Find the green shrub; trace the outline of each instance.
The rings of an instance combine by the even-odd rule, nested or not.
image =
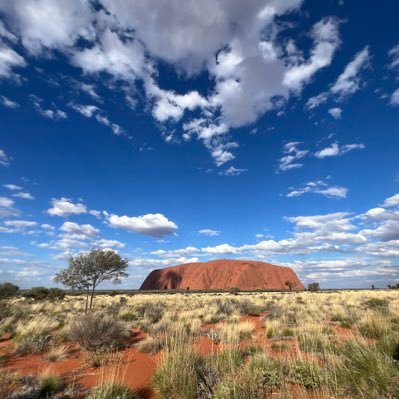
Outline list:
[[[309,283],[308,286],[308,291],[315,292],[319,291],[320,290],[320,286],[319,283],[315,282],[311,283]]]
[[[388,299],[378,298],[371,298],[363,302],[363,306],[367,309],[369,309],[381,312],[381,313],[385,314],[389,313],[389,301]]]
[[[57,288],[49,288],[49,289],[45,287],[33,287],[23,295],[27,298],[29,298],[35,300],[35,301],[46,300],[46,299],[54,301],[55,300],[60,300],[64,299],[65,295],[65,291],[61,289]]]
[[[388,323],[384,320],[380,318],[371,318],[359,324],[358,329],[361,335],[368,338],[377,339],[381,338],[389,332],[389,327]]]
[[[64,382],[61,376],[57,375],[44,375],[39,379],[38,384],[39,391],[40,397],[47,398],[49,398],[62,389]]]
[[[148,336],[148,337],[138,343],[137,347],[140,352],[154,354],[158,353],[163,347],[163,344],[159,338],[154,338],[150,336]]]
[[[279,366],[277,362],[263,354],[258,354],[253,356],[241,371],[237,373],[233,370],[228,374],[224,376],[214,387],[214,399],[264,399],[273,389],[281,384],[281,375]]]
[[[0,299],[5,299],[10,298],[14,296],[18,293],[19,289],[19,287],[18,286],[8,282],[3,282],[5,283],[0,284]]]
[[[324,380],[324,376],[322,370],[318,364],[314,361],[302,359],[298,359],[289,364],[289,376],[292,381],[303,386],[308,389],[314,389],[318,388],[323,385]]]
[[[83,349],[90,351],[98,351],[116,349],[122,347],[126,338],[128,337],[130,333],[125,324],[122,323],[110,317],[94,313],[91,313],[77,317],[70,322],[69,335],[71,339],[79,344]]]
[[[51,336],[47,334],[39,335],[33,334],[27,335],[17,336],[14,338],[15,342],[15,350],[19,355],[23,355],[41,353],[45,352],[50,347],[51,341]]]
[[[137,315],[135,313],[129,312],[124,312],[126,313],[122,313],[119,317],[122,321],[129,322],[131,322],[137,320]]]
[[[119,383],[107,383],[109,384],[104,384],[93,389],[90,393],[85,399],[138,399],[138,394],[134,390]]]

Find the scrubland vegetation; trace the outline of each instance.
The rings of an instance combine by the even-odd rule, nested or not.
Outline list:
[[[0,398],[81,398],[96,399],[119,398],[203,399],[328,398],[399,398],[399,292],[395,290],[371,290],[365,291],[250,293],[189,293],[111,296],[103,295],[95,297],[92,310],[85,314],[86,300],[84,296],[56,295],[50,299],[15,297],[3,299],[0,303]]]

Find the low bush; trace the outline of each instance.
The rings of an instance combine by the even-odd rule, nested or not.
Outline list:
[[[389,313],[389,301],[388,299],[378,298],[370,298],[363,302],[363,306],[367,309],[369,309],[381,312],[381,313],[385,314]]]
[[[18,286],[8,282],[5,282],[0,284],[0,300],[2,299],[6,299],[10,298],[14,296],[18,293],[19,289],[19,287]]]
[[[48,398],[51,397],[62,389],[64,385],[64,382],[61,376],[57,375],[49,374],[45,374],[39,378],[38,383],[39,393],[40,397],[44,398]]]
[[[349,329],[352,328],[355,323],[356,323],[357,319],[353,316],[341,314],[336,314],[332,316],[330,320],[335,323],[338,323],[341,327]]]
[[[47,299],[52,301],[64,299],[65,295],[65,291],[61,290],[63,289],[56,288],[36,287],[32,287],[30,290],[25,293],[24,292],[24,297],[32,299],[36,301],[45,300]]]
[[[98,351],[116,349],[122,347],[126,339],[130,333],[126,325],[110,317],[94,313],[90,313],[74,318],[71,322],[69,328],[69,337],[80,345],[84,349],[88,351]]]
[[[155,354],[159,352],[163,347],[163,344],[159,338],[154,338],[150,336],[148,336],[148,337],[141,341],[137,344],[137,347],[139,351],[144,353]]]
[[[136,392],[130,388],[120,383],[106,383],[93,389],[90,393],[85,399],[137,399],[138,397]]]
[[[288,364],[287,363],[288,374],[291,381],[301,385],[308,389],[315,389],[320,387],[325,381],[323,372],[321,368],[316,361],[302,359],[298,359],[293,362]]]

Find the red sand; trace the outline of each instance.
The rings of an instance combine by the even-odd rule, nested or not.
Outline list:
[[[285,284],[287,280],[295,284],[294,290],[302,290],[305,288],[292,269],[257,261],[237,260],[222,260],[224,259],[205,262],[201,262],[185,264],[152,271],[147,277],[139,289],[146,290],[183,289],[189,288],[195,290],[214,289],[226,289],[234,287],[245,290],[269,289],[284,290],[288,288]]]

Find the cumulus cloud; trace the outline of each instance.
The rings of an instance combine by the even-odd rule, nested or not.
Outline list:
[[[98,229],[93,226],[89,224],[82,224],[80,225],[74,222],[66,222],[60,227],[60,231],[67,234],[69,238],[80,239],[88,238],[92,238],[96,236],[100,233],[99,229]]]
[[[0,218],[16,216],[20,215],[20,211],[14,208],[14,201],[11,199],[7,197],[0,197]]]
[[[0,9],[10,31],[7,35],[20,42],[34,56],[50,55],[55,51],[61,52],[71,64],[81,69],[85,75],[96,78],[103,73],[122,83],[121,87],[129,107],[135,102],[130,92],[139,81],[146,101],[145,109],[150,111],[157,122],[179,122],[187,112],[196,113],[192,121],[195,125],[182,130],[185,140],[196,138],[205,145],[218,167],[235,158],[233,149],[239,146],[229,137],[232,129],[250,124],[270,110],[280,111],[291,95],[298,95],[304,86],[311,81],[318,71],[329,66],[340,43],[338,19],[330,17],[323,18],[312,27],[305,38],[311,44],[308,57],[299,49],[293,37],[287,39],[289,32],[277,19],[301,8],[302,0],[255,0],[247,5],[238,0],[206,0],[202,1],[188,0],[182,4],[179,0],[119,1],[100,0],[96,8],[90,1],[70,0],[66,6],[50,0],[18,0],[0,4]],[[194,76],[202,72],[208,73],[212,85],[206,94],[192,89],[182,92],[161,88],[159,80],[159,62],[172,67],[181,77]],[[123,129],[93,108],[79,106],[78,112],[88,117],[95,117],[98,122],[110,127],[115,134],[124,134]],[[35,107],[45,117],[55,119],[66,118],[66,113],[54,107],[43,108],[40,104]],[[98,101],[99,97],[91,83],[82,83],[79,88]],[[25,62],[14,54],[14,67]]]
[[[384,206],[388,207],[399,206],[399,194],[396,194],[386,199],[385,200],[383,204]]]
[[[52,207],[47,210],[47,213],[52,216],[62,216],[62,217],[70,215],[77,215],[87,213],[87,209],[85,205],[81,203],[74,203],[68,198],[63,197],[59,199],[53,198],[51,201]]]
[[[298,188],[290,188],[289,192],[285,196],[291,198],[301,196],[307,193],[313,193],[325,196],[331,198],[346,198],[348,190],[347,188],[339,186],[331,186],[324,181],[314,181],[306,183],[303,187]]]
[[[156,214],[148,214],[141,216],[133,217],[125,216],[120,216],[113,214],[109,215],[107,219],[108,219],[109,226],[155,237],[161,237],[176,233],[178,226],[174,222],[167,219],[163,214],[158,213]]]

